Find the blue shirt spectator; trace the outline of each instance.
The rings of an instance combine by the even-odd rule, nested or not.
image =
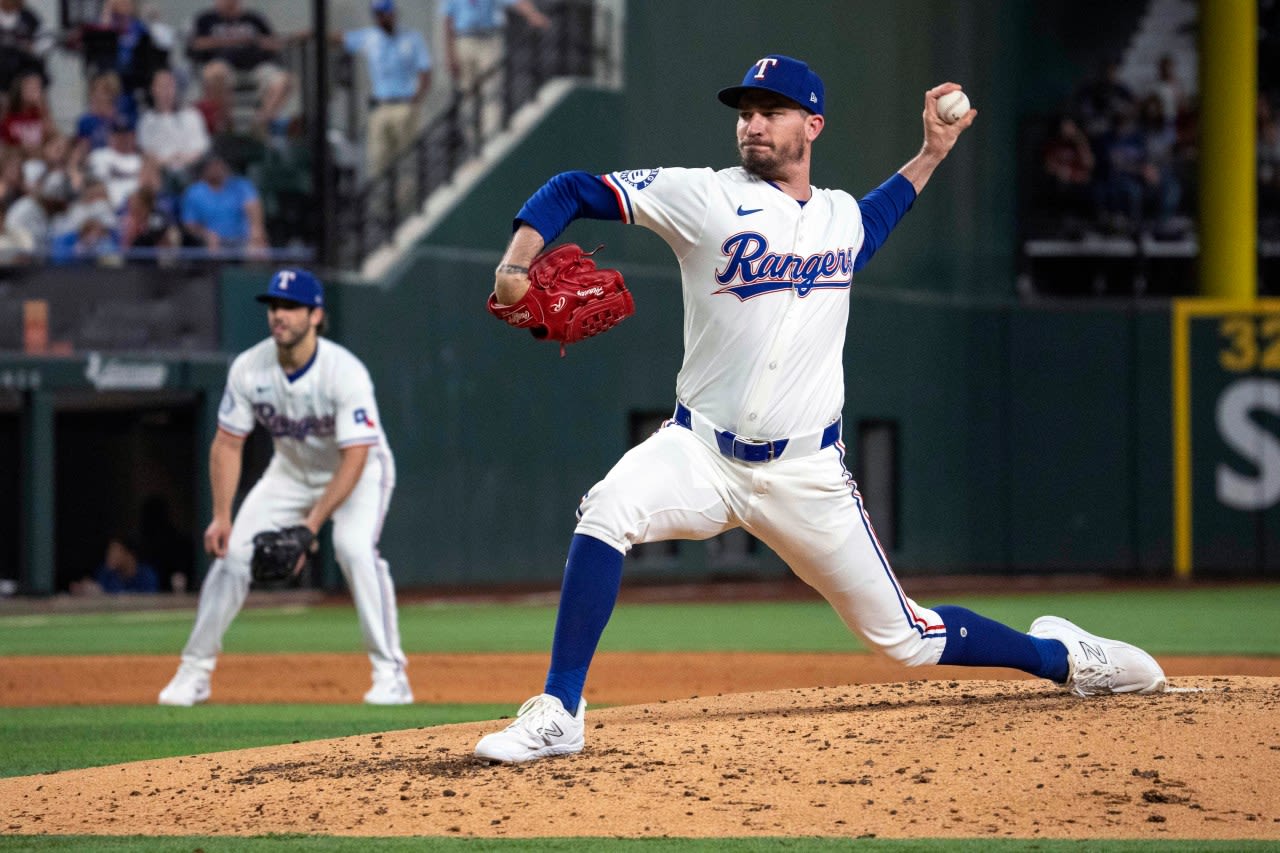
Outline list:
[[[104,562],[96,569],[93,579],[101,592],[109,594],[130,593],[156,593],[159,589],[158,574],[152,566],[138,558],[138,549],[132,538],[114,537],[109,541]]]
[[[441,8],[441,14],[451,20],[455,32],[460,35],[470,35],[490,33],[502,28],[505,10],[509,7],[525,4],[518,0],[445,0]]]
[[[262,208],[258,193],[252,182],[246,178],[233,175],[221,157],[212,154],[203,167],[201,180],[188,187],[182,196],[181,209],[182,225],[209,248],[236,247],[266,248],[266,238],[262,220]]]
[[[427,46],[421,33],[415,30],[397,29],[389,32],[378,25],[346,32],[343,45],[347,52],[363,54],[366,58],[372,96],[376,101],[410,99],[419,96],[420,76],[431,69],[431,61]]]

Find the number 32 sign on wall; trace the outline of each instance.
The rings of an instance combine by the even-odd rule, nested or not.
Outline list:
[[[1192,569],[1247,574],[1274,574],[1280,570],[1280,300],[1259,300],[1240,303],[1198,299],[1177,300],[1173,305],[1174,543],[1175,572],[1180,576],[1190,576]]]

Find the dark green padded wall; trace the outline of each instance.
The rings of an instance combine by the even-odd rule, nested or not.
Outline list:
[[[549,175],[572,168],[594,172],[659,165],[732,165],[734,114],[714,99],[716,89],[738,82],[748,63],[769,51],[803,56],[827,83],[828,122],[815,150],[815,182],[863,194],[918,150],[923,91],[943,79],[963,82],[980,111],[979,119],[875,260],[856,278],[847,346],[846,442],[860,419],[894,419],[900,427],[900,545],[891,556],[901,572],[1116,569],[1149,573],[1169,565],[1168,314],[1101,308],[1068,312],[1020,307],[1012,301],[1016,238],[1014,162],[1019,111],[1037,102],[1037,74],[1055,98],[1071,75],[1058,60],[1051,30],[1028,40],[1032,4],[907,2],[803,2],[785,7],[759,0],[707,4],[649,0],[627,5],[624,91],[576,90],[385,277],[371,285],[333,286],[335,336],[364,357],[372,372],[399,469],[399,485],[381,543],[400,585],[554,582],[559,578],[577,501],[628,446],[632,415],[669,412],[680,357],[681,309],[676,264],[667,246],[647,231],[611,223],[577,222],[563,236],[589,246],[604,242],[603,262],[621,267],[633,288],[639,313],[609,334],[570,348],[567,355],[496,323],[482,308],[515,211]],[[704,571],[685,548],[673,571]],[[867,494],[873,518],[880,497]]]

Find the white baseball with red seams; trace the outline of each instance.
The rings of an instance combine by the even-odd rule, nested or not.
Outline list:
[[[952,124],[964,117],[971,110],[971,104],[967,95],[961,89],[939,96],[937,103],[937,111],[939,116],[945,123]]]

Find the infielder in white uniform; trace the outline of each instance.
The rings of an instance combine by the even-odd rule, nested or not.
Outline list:
[[[843,462],[840,421],[844,400],[842,355],[853,273],[871,258],[977,114],[973,110],[952,125],[938,118],[937,99],[961,87],[947,82],[925,93],[923,147],[897,173],[862,199],[809,184],[811,147],[824,127],[822,81],[803,61],[771,54],[750,65],[740,85],[721,90],[719,99],[737,110],[737,141],[742,166],[723,170],[664,168],[616,172],[597,177],[579,171],[557,175],[518,212],[515,234],[495,275],[495,299],[505,306],[517,302],[529,287],[527,268],[537,253],[579,215],[648,227],[668,242],[681,266],[684,304],[684,360],[677,379],[675,415],[654,435],[627,453],[583,499],[566,566],[545,691],[524,704],[513,724],[480,740],[475,755],[492,761],[517,762],[582,750],[585,706],[581,696],[588,668],[619,591],[624,554],[635,544],[672,539],[705,539],[739,526],[764,542],[831,603],[848,627],[875,648],[908,665],[944,664],[1013,667],[1056,681],[1078,694],[1163,691],[1166,678],[1155,660],[1134,646],[1093,636],[1057,616],[1040,617],[1027,635],[960,607],[923,608],[902,591],[876,538],[861,496]]]
[[[210,454],[213,517],[205,533],[205,548],[215,558],[201,588],[196,620],[175,676],[159,695],[160,704],[190,706],[210,698],[210,678],[227,628],[242,606],[249,590],[253,536],[260,531],[304,524],[315,534],[332,517],[334,553],[351,592],[372,666],[372,686],[363,698],[368,704],[407,704],[413,701],[400,642],[395,593],[387,562],[379,554],[378,541],[394,486],[395,472],[367,368],[348,349],[318,335],[324,316],[323,285],[310,271],[285,268],[274,275],[266,292],[255,298],[266,303],[271,337],[240,354],[230,368]],[[245,498],[233,523],[232,504],[241,471],[243,443],[257,422],[273,436],[273,456],[265,472]]]

